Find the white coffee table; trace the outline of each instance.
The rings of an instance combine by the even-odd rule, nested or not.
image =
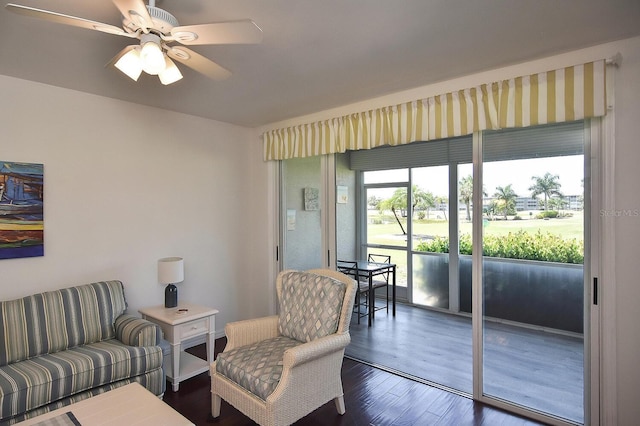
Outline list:
[[[60,416],[70,411],[82,426],[121,426],[146,425],[150,426],[169,425],[173,426],[194,425],[190,421],[164,402],[158,397],[136,382],[124,386],[30,419],[20,423],[21,426],[34,425],[40,422]]]

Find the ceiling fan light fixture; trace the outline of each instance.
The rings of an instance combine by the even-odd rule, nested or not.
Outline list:
[[[142,72],[142,63],[140,57],[139,47],[135,46],[130,50],[118,59],[118,61],[113,65],[133,80],[137,81],[139,77]]]
[[[164,70],[158,74],[160,80],[163,85],[168,85],[178,81],[183,78],[183,77],[179,69],[175,64],[169,57],[165,56],[165,61],[166,65]]]
[[[156,0],[148,0],[148,5],[142,0],[112,0],[122,18],[122,28],[107,24],[57,12],[9,3],[5,8],[15,13],[45,20],[56,23],[73,26],[140,40],[139,44],[127,46],[115,55],[107,65],[114,66],[136,82],[143,71],[151,75],[159,75],[163,84],[170,84],[182,78],[181,72],[169,58],[181,63],[199,73],[214,80],[223,80],[232,74],[221,66],[196,52],[184,47],[175,47],[168,45],[173,42],[198,45],[211,44],[254,44],[262,42],[262,30],[252,21],[248,19],[242,20],[181,26],[172,14],[155,6]]]
[[[141,46],[140,57],[142,64],[142,69],[147,73],[151,75],[156,75],[163,71],[166,65],[165,58],[160,45],[160,37],[154,34],[143,34],[141,37]]]

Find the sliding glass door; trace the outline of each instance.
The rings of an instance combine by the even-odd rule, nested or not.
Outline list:
[[[368,254],[387,254],[398,267],[398,299],[416,309],[436,313],[441,329],[429,330],[429,338],[404,342],[402,347],[413,354],[411,375],[495,405],[547,422],[584,424],[585,372],[585,323],[589,311],[587,282],[591,272],[585,247],[589,247],[590,171],[589,124],[578,122],[491,132],[452,139],[358,151],[332,156],[282,161],[282,268],[333,267],[335,260],[365,259]],[[400,366],[373,362],[396,370]]]
[[[483,199],[482,254],[482,395],[579,424],[584,421],[584,303],[585,281],[584,247],[588,245],[585,239],[585,202],[589,202],[584,192],[585,162],[584,123],[579,122],[559,125],[484,133],[482,141],[482,185],[487,194]]]
[[[407,252],[410,221],[409,216],[411,210],[409,204],[411,197],[408,190],[408,169],[397,169],[387,171],[365,172],[363,176],[364,186],[364,200],[366,200],[366,214],[362,220],[365,238],[362,245],[360,258],[367,259],[369,255],[390,256],[390,262],[396,264],[396,271],[397,299],[402,300],[407,300]]]
[[[355,214],[354,209],[355,197],[349,197],[350,192],[353,196],[355,174],[344,167],[346,156],[318,156],[285,160],[280,163],[279,179],[280,189],[280,219],[279,252],[280,268],[302,270],[317,268],[330,268],[335,265],[336,253],[336,230],[338,226],[349,229],[353,236],[341,239],[340,245],[348,252],[355,246]],[[343,189],[338,194],[336,182],[344,184]],[[339,203],[335,202],[338,195],[342,198]]]
[[[321,166],[322,157],[312,157],[286,160],[281,163],[281,227],[281,262],[283,269],[289,269],[304,270],[323,266],[323,243],[322,239],[323,231],[321,212],[322,181]]]
[[[352,153],[351,166],[362,171],[362,184],[367,206],[361,220],[364,225],[363,252],[389,255],[398,268],[398,299],[407,302],[419,311],[426,307],[433,312],[428,321],[443,326],[412,331],[421,339],[406,344],[413,345],[416,355],[404,373],[467,394],[472,394],[472,331],[469,304],[464,305],[466,311],[461,310],[461,277],[467,278],[465,300],[469,301],[471,288],[470,274],[462,276],[460,270],[459,234],[463,232],[467,235],[463,241],[470,242],[471,220],[465,218],[466,205],[458,200],[466,200],[460,194],[460,180],[462,176],[471,176],[472,142],[470,136],[385,149],[385,154],[365,151]],[[469,251],[465,253],[466,265],[470,265]],[[396,369],[400,367],[390,361],[388,367]],[[398,330],[398,334],[412,332]]]

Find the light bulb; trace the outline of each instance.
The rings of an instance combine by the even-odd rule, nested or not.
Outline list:
[[[141,42],[142,48],[140,52],[140,56],[142,63],[142,69],[147,73],[153,75],[157,75],[165,69],[165,60],[164,55],[160,46],[160,38],[153,34],[146,34],[141,37]]]

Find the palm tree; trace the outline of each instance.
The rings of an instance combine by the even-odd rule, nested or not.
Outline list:
[[[559,211],[563,209],[569,203],[562,197],[551,197],[548,201],[549,206],[553,209]]]
[[[385,210],[391,210],[403,234],[406,235],[406,231],[398,215],[398,212],[406,211],[408,205],[406,188],[397,188],[389,199],[384,200],[379,203],[378,207],[380,211]],[[430,208],[435,206],[435,199],[432,193],[423,191],[418,185],[412,185],[412,212],[416,210],[417,207],[424,209],[428,212]]]
[[[563,195],[560,191],[561,184],[558,182],[559,178],[559,175],[553,175],[547,171],[543,177],[533,176],[532,179],[536,182],[529,189],[532,193],[532,197],[535,198],[542,193],[544,196],[544,210],[547,211],[548,209],[548,200],[551,196],[556,195],[563,198]]]
[[[464,203],[466,207],[466,220],[471,222],[470,210],[470,206],[473,194],[473,179],[471,175],[468,175],[460,180],[459,185],[460,201]]]
[[[416,185],[412,185],[412,214],[417,208],[421,209],[426,210],[427,214],[427,219],[429,216],[429,209],[436,206],[436,200],[434,196],[431,192],[426,192]]]
[[[374,196],[370,196],[367,201],[367,205],[372,208],[375,209],[377,209],[379,205],[382,200],[381,198]]]
[[[406,210],[407,206],[407,197],[406,188],[400,188],[395,190],[391,197],[382,201],[378,204],[378,208],[381,212],[384,210],[391,210],[396,220],[402,231],[403,235],[407,235],[405,229],[398,215],[398,210],[401,211]]]
[[[470,209],[470,205],[472,200],[473,194],[473,180],[472,175],[468,175],[459,181],[459,193],[460,201],[464,203],[466,207],[466,220],[471,222]],[[487,196],[487,193],[483,185],[483,196]]]
[[[434,201],[435,205],[438,206],[438,210],[442,211],[444,216],[444,220],[448,220],[447,215],[447,208],[445,207],[448,203],[448,198],[444,196],[435,196]]]
[[[503,211],[505,220],[507,220],[508,213],[515,210],[515,201],[518,196],[514,191],[511,184],[504,187],[496,186],[496,191],[493,196],[497,199],[500,209]]]

